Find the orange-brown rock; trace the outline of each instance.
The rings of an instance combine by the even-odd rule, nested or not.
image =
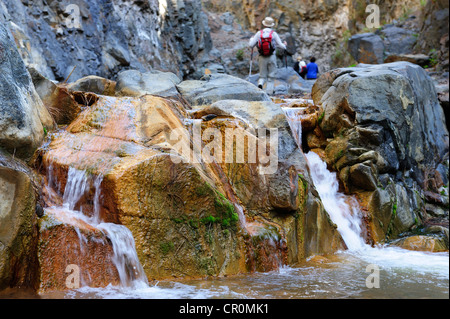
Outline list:
[[[303,132],[311,131],[315,129],[318,123],[318,113],[315,112],[315,113],[303,115],[301,119],[302,129]]]
[[[39,249],[38,253],[40,269],[40,292],[71,289],[83,286],[98,287],[104,287],[110,284],[116,285],[120,282],[117,270],[112,261],[113,253],[112,245],[101,231],[80,220],[73,217],[63,210],[46,208],[44,217],[39,220]]]
[[[409,250],[420,251],[439,252],[448,251],[448,247],[445,243],[443,239],[438,238],[429,236],[416,235],[418,236],[412,236],[401,239],[391,244]]]
[[[310,149],[319,148],[324,148],[326,147],[328,143],[326,138],[319,126],[315,126],[317,127],[311,132],[307,132],[306,135],[307,144]]]

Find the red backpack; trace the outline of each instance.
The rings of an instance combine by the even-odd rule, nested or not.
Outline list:
[[[272,44],[272,35],[274,31],[273,30],[271,31],[270,32],[268,37],[263,37],[264,33],[263,30],[260,31],[261,35],[260,39],[258,42],[258,51],[260,55],[264,56],[268,56],[272,55],[275,49],[274,48]]]

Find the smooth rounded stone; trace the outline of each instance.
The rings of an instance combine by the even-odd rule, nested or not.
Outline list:
[[[182,96],[193,106],[206,105],[222,100],[262,101],[270,101],[269,96],[264,92],[252,84],[244,80],[229,75],[221,74],[213,74],[204,80],[192,80],[184,81],[177,85],[177,87]]]
[[[228,116],[241,119],[245,122],[251,124],[255,129],[262,128],[288,128],[288,123],[284,113],[280,107],[279,107],[271,101],[251,101],[233,100],[223,100],[198,108],[193,111],[193,115],[195,118],[199,118],[209,114],[214,114],[218,116]]]
[[[292,67],[288,66],[289,67],[281,67],[277,69],[277,73],[274,82],[274,94],[291,94],[306,93],[310,93],[315,82],[315,80],[306,80],[301,77]],[[258,74],[254,74],[248,77],[247,80],[256,86],[259,79],[259,72]]]
[[[154,71],[150,72],[142,73],[136,70],[129,70],[121,72],[117,77],[116,88],[116,96],[133,96],[137,97],[148,94],[152,95],[156,95],[164,97],[174,97],[178,95],[176,85],[182,81],[174,74],[169,72]]]
[[[68,85],[68,89],[74,91],[79,91],[95,93],[95,94],[113,96],[115,95],[115,90],[116,84],[115,82],[98,76],[90,75],[91,76],[84,77]]]

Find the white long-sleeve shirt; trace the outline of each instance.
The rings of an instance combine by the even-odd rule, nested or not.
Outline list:
[[[276,48],[280,48],[286,50],[286,46],[284,44],[281,40],[278,34],[274,31],[272,34],[272,43],[275,49]],[[261,31],[260,31],[259,31],[250,39],[249,44],[249,45],[252,49],[252,47],[256,46],[261,37]],[[267,34],[271,32],[273,30],[270,28],[266,28],[262,30],[262,32],[267,33]]]

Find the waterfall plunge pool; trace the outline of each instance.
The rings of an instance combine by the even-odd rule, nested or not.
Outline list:
[[[312,258],[297,267],[283,267],[278,270],[265,273],[244,274],[235,276],[220,278],[176,281],[163,281],[131,288],[110,286],[103,288],[84,287],[66,292],[52,293],[41,295],[42,298],[95,299],[280,299],[411,299],[449,299],[449,253],[432,253],[409,251],[394,247],[384,247],[382,248],[369,248],[358,251],[342,251],[326,257]],[[365,281],[373,272],[368,270],[369,265],[379,266],[379,288],[368,288]]]

